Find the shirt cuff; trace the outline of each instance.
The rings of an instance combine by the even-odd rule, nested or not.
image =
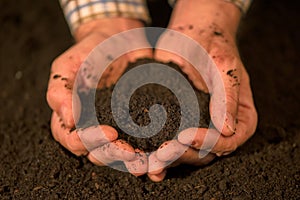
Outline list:
[[[66,20],[69,25],[72,34],[81,24],[97,19],[113,17],[120,17],[136,19],[140,20],[147,24],[149,24],[151,21],[145,0],[60,0],[61,5],[65,15]]]

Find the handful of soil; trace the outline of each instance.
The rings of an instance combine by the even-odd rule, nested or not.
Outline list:
[[[149,110],[151,106],[158,104],[163,106],[167,114],[167,119],[162,129],[152,137],[142,138],[143,133],[139,133],[141,137],[135,137],[124,132],[117,124],[114,119],[112,114],[111,103],[112,93],[114,89],[115,85],[110,86],[112,87],[98,89],[96,92],[96,102],[89,102],[89,95],[80,94],[82,105],[82,114],[78,125],[83,128],[98,124],[91,121],[86,117],[90,111],[84,105],[88,103],[94,103],[99,124],[107,125],[111,126],[117,130],[119,135],[119,139],[123,139],[135,148],[138,148],[146,152],[156,151],[163,142],[177,138],[178,130],[182,121],[181,110],[179,102],[174,93],[169,89],[161,85],[152,83],[141,86],[137,89],[130,98],[129,105],[129,114],[134,123],[139,126],[146,126],[150,124],[151,120],[149,116]],[[210,121],[209,108],[210,95],[193,88],[197,98],[201,115],[196,117],[199,119],[198,127],[208,127]],[[141,59],[133,63],[129,63],[125,73],[134,68],[143,64],[152,63],[160,63],[152,59]],[[187,75],[183,74],[178,65],[171,63],[161,63],[170,67],[181,73],[188,81]],[[183,128],[195,127],[195,123],[189,123],[196,120],[185,119],[184,123],[185,127]],[[188,110],[189,116],[193,119],[193,110]],[[119,97],[118,102],[122,103],[122,97]]]

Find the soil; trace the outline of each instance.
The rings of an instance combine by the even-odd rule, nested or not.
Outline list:
[[[276,0],[254,1],[248,13],[243,19],[238,39],[241,56],[251,78],[253,93],[259,116],[259,123],[255,135],[231,155],[217,159],[206,167],[182,166],[170,169],[165,180],[159,183],[153,183],[145,176],[137,178],[127,173],[120,172],[106,167],[99,167],[92,164],[84,157],[75,157],[55,141],[51,135],[49,124],[51,112],[46,102],[45,97],[51,61],[72,45],[73,41],[57,1],[47,0],[1,0],[0,5],[1,9],[0,16],[0,89],[0,199],[300,199],[300,118],[299,114],[300,106],[299,54],[300,50],[299,35],[300,35],[298,2],[291,0],[284,1]],[[156,12],[162,16],[168,12]]]
[[[159,119],[158,123],[150,120],[149,113],[151,106],[158,104],[163,106],[167,114],[167,119],[161,130],[151,137],[145,132],[141,131],[137,128],[129,125],[128,118],[125,114],[118,114],[126,112],[126,101],[123,94],[118,95],[116,100],[117,104],[117,111],[120,122],[125,127],[128,132],[123,131],[116,123],[112,114],[111,103],[112,93],[116,85],[106,88],[96,90],[96,100],[95,104],[98,121],[98,123],[112,126],[119,132],[119,139],[125,140],[135,148],[138,148],[146,152],[151,152],[157,150],[164,141],[175,139],[180,131],[179,128],[182,130],[192,127],[203,127],[208,128],[210,120],[209,111],[209,95],[194,88],[193,89],[197,97],[199,107],[198,120],[196,118],[195,114],[192,109],[187,109],[188,119],[182,117],[180,104],[174,93],[169,89],[161,85],[155,84],[147,84],[137,89],[130,98],[129,105],[129,114],[135,124],[143,127],[151,124],[152,129],[159,126],[159,122],[163,121],[162,116],[157,116]],[[91,111],[87,108],[93,108],[84,105],[93,101],[92,94],[86,94],[82,93],[81,95],[82,108],[83,108],[79,126],[83,128],[95,125],[91,120],[86,119]],[[141,59],[132,64],[130,62],[124,73],[128,72],[136,67],[146,64],[154,63],[163,64],[175,70],[185,77],[188,82],[188,78],[175,63],[161,63],[151,59]],[[178,77],[170,77],[168,81],[173,83],[182,90],[185,89],[179,83]],[[135,77],[135,80],[139,78],[139,80],[148,75],[148,71],[144,70],[140,77]],[[165,73],[161,78],[166,79]],[[180,128],[180,123],[184,124],[182,128]],[[129,89],[125,87],[125,92]]]

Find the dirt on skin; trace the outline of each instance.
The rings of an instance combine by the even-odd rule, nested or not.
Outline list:
[[[288,0],[284,3],[280,0],[254,1],[252,7],[244,18],[240,29],[238,41],[242,59],[250,75],[255,101],[259,116],[259,123],[255,135],[231,155],[217,159],[208,166],[202,167],[182,166],[170,169],[165,180],[159,183],[153,183],[145,176],[137,178],[127,173],[120,172],[106,167],[99,167],[92,164],[84,157],[75,157],[55,141],[51,135],[49,124],[51,112],[46,102],[45,97],[51,61],[74,43],[72,39],[57,1],[47,0],[1,0],[0,5],[1,9],[0,18],[1,27],[0,32],[0,98],[0,199],[244,199],[300,199],[300,169],[300,128],[299,103],[300,99],[299,58],[300,46],[298,38],[300,34],[297,1]],[[161,16],[165,12],[158,12]]]

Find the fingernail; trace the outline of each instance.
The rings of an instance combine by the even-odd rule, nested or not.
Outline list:
[[[223,155],[223,152],[220,152],[216,153],[217,156],[220,157]]]

